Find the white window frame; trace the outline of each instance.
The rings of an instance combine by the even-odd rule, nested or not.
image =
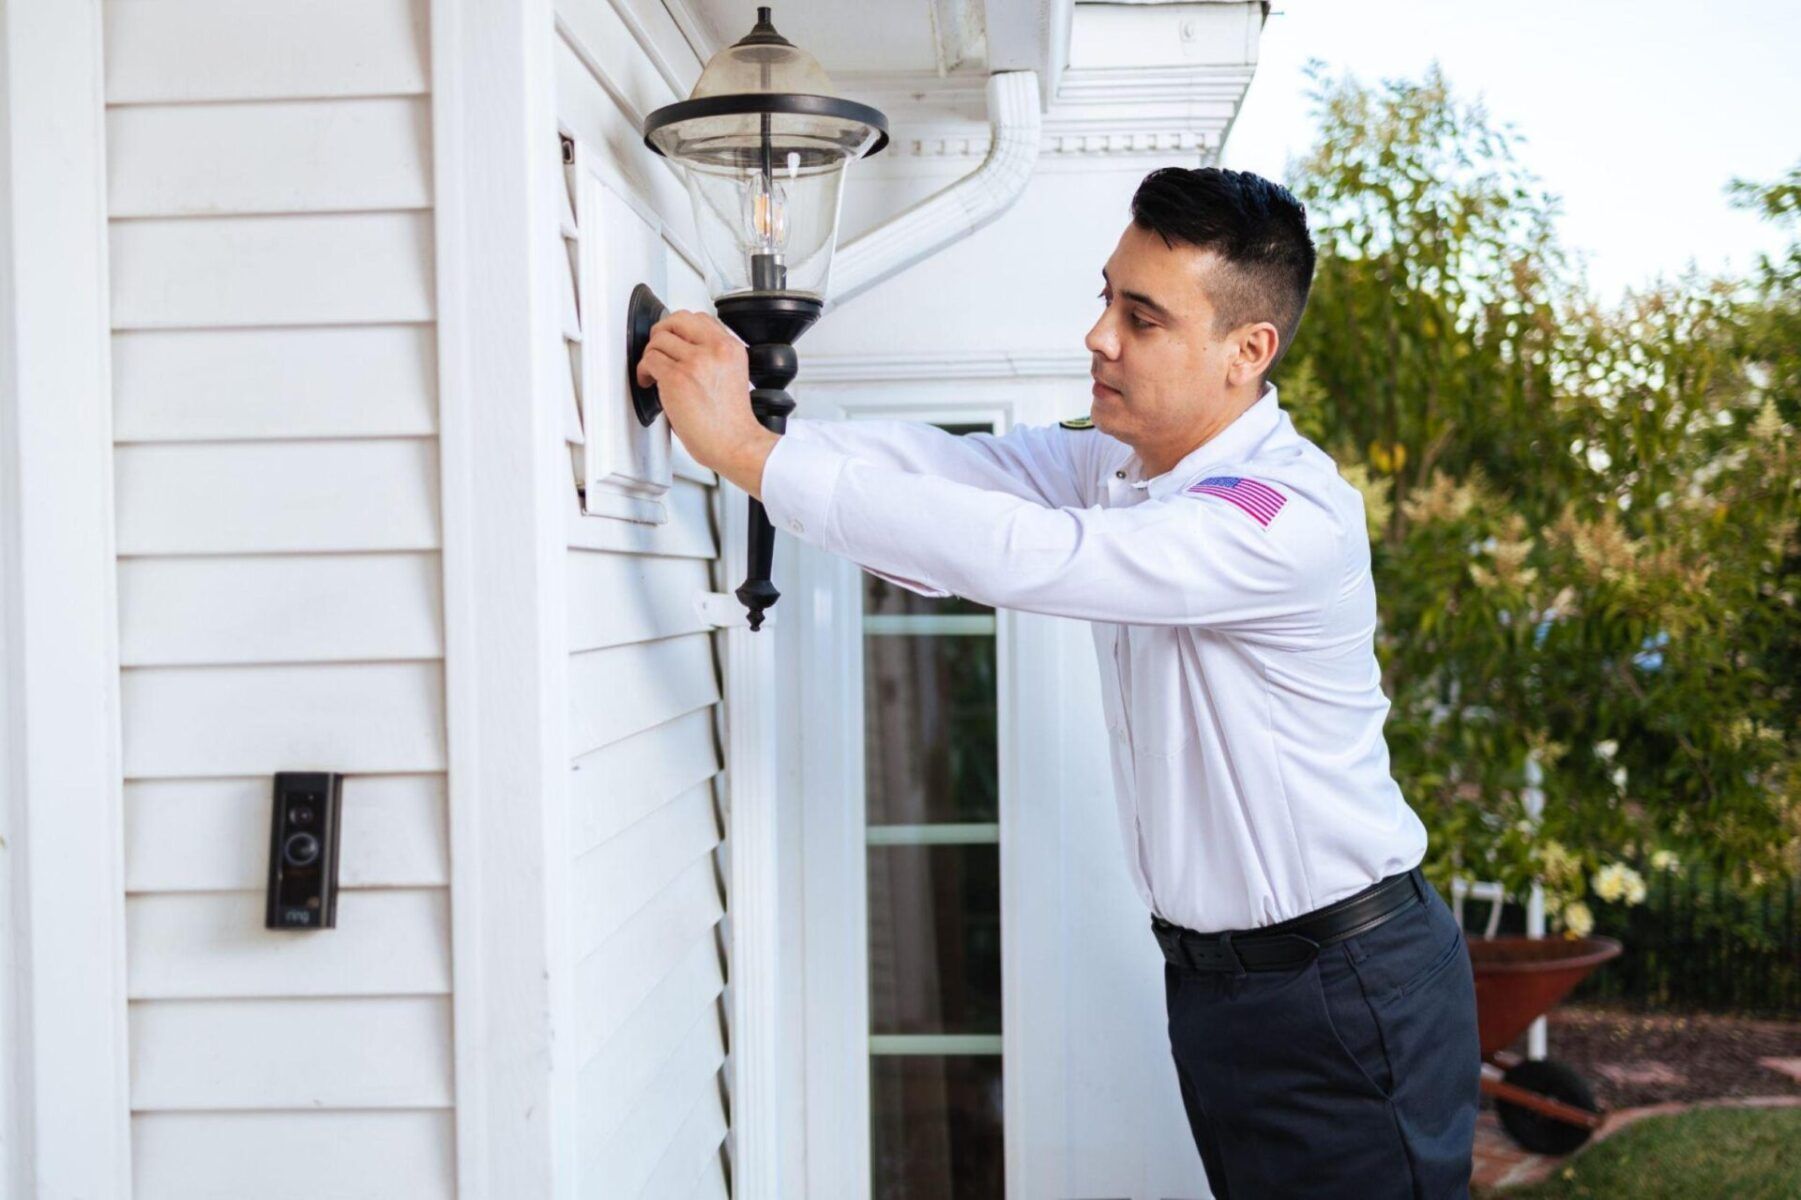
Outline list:
[[[849,560],[811,550],[783,534],[776,554],[796,564],[795,596],[808,601],[808,625],[796,636],[800,687],[794,715],[802,738],[800,773],[802,823],[806,1156],[806,1194],[868,1198],[871,1178],[866,849],[869,843],[864,784],[861,569]],[[1061,1155],[1052,1151],[1061,1134],[1062,956],[1056,939],[1063,896],[1060,818],[1045,808],[1052,793],[1037,782],[1048,768],[1028,762],[1031,739],[1021,731],[1051,714],[1061,658],[1049,620],[1000,609],[995,614],[1002,938],[1002,1020],[1003,1126],[1006,1193],[1011,1200],[1053,1194]],[[934,378],[873,386],[822,384],[806,388],[801,415],[822,419],[890,418],[936,424],[987,424],[1003,434],[1016,423],[1016,405],[1001,392],[980,399],[993,380],[954,380],[955,363]],[[949,406],[940,403],[948,385],[972,396],[969,403]]]

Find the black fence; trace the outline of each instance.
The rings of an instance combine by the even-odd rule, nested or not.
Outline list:
[[[1645,903],[1630,907],[1587,900],[1596,917],[1595,933],[1620,939],[1624,954],[1595,971],[1569,999],[1659,1010],[1720,1012],[1801,1020],[1801,880],[1791,880],[1752,890],[1734,887],[1713,870],[1692,868],[1679,871],[1645,871],[1648,893]],[[1481,936],[1489,906],[1473,899],[1466,904],[1465,924],[1471,938]],[[1523,908],[1510,902],[1504,909],[1499,933],[1523,933]]]

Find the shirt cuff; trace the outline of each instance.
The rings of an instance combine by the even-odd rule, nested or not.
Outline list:
[[[815,545],[822,545],[830,523],[832,499],[848,459],[841,453],[783,433],[766,458],[761,481],[761,500],[772,525]]]

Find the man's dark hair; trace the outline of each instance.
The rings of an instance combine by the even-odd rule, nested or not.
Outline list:
[[[1179,242],[1215,252],[1228,267],[1211,278],[1207,293],[1215,308],[1215,331],[1220,332],[1256,321],[1270,321],[1279,332],[1279,348],[1265,375],[1274,372],[1292,343],[1309,295],[1316,257],[1303,205],[1284,187],[1252,173],[1210,167],[1195,169],[1171,167],[1153,171],[1143,179],[1131,201],[1132,218],[1138,226],[1161,236],[1167,247]]]

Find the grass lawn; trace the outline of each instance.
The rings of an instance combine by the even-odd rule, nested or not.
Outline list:
[[[1710,1109],[1642,1120],[1570,1160],[1553,1178],[1541,1184],[1487,1194],[1512,1200],[1571,1200],[1582,1197],[1646,1200],[1794,1200],[1801,1195],[1801,1108],[1781,1109]]]

